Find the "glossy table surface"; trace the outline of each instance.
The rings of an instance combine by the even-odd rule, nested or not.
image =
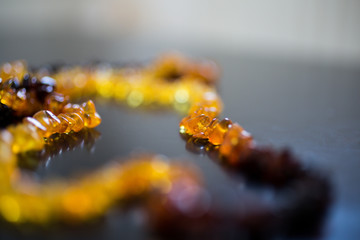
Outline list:
[[[227,54],[209,51],[194,51],[190,48],[184,48],[185,52],[197,56],[210,57],[220,65],[223,73],[219,86],[219,90],[225,105],[223,115],[239,123],[252,134],[260,145],[271,145],[277,148],[289,147],[300,157],[304,165],[314,167],[327,174],[334,190],[334,200],[322,229],[322,239],[360,239],[360,190],[358,186],[360,179],[360,104],[360,68],[330,64],[317,64],[304,61],[296,61],[245,54]],[[226,210],[237,204],[235,194],[244,188],[242,181],[230,175],[204,153],[194,153],[186,149],[184,140],[178,135],[178,123],[182,117],[171,111],[149,111],[138,109],[130,109],[120,104],[97,101],[98,110],[103,119],[102,124],[96,129],[100,134],[91,150],[77,146],[74,151],[65,152],[47,161],[42,161],[36,171],[28,173],[41,181],[56,177],[70,177],[97,168],[117,158],[124,159],[130,154],[136,152],[160,153],[170,158],[174,158],[196,165],[203,173],[210,192],[219,203]],[[71,228],[63,227],[47,230],[22,229],[21,231],[5,226],[0,226],[0,239],[17,239],[21,237],[27,239],[158,239],[147,231],[143,214],[136,208],[128,211],[118,210],[112,211],[99,223],[88,226]],[[46,54],[43,58],[36,56],[33,64],[43,63],[61,58],[79,61],[82,55],[69,54],[63,57],[60,50],[53,50],[51,54],[60,53],[57,59]],[[20,57],[21,53],[11,51],[2,47],[4,54],[0,58],[1,63],[11,56]],[[271,191],[264,190],[256,191],[249,189],[262,198],[272,197]],[[132,59],[145,59],[139,52],[132,54]],[[33,52],[26,52],[24,58],[31,62]],[[117,60],[114,53],[108,60]],[[5,41],[11,49],[13,43]],[[106,60],[106,52],[100,56]],[[119,47],[118,54],[125,48]],[[84,54],[85,61],[90,57]]]

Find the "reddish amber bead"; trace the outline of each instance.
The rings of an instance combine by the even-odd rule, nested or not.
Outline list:
[[[220,147],[220,152],[222,156],[226,157],[229,161],[230,164],[235,164],[239,162],[243,157],[247,156],[253,144],[252,138],[249,133],[245,131],[242,127],[235,123],[229,128],[227,133],[226,133],[222,144]]]
[[[226,118],[222,120],[216,125],[215,125],[213,129],[209,134],[208,139],[209,137],[209,142],[213,144],[214,145],[221,145],[224,139],[224,137],[230,126],[231,126],[232,122],[230,119]]]
[[[52,135],[54,133],[58,132],[58,129],[60,124],[60,120],[51,112],[47,110],[43,110],[36,113],[33,117],[34,118],[42,124],[47,130],[46,135],[45,133],[44,137],[48,137]]]

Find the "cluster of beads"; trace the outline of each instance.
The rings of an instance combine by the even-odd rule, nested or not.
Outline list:
[[[129,107],[152,106],[171,107],[182,113],[187,111],[191,102],[195,102],[200,100],[204,92],[215,91],[214,84],[218,76],[218,70],[215,64],[209,61],[197,62],[190,61],[179,55],[164,55],[156,61],[148,66],[134,67],[125,67],[118,68],[108,64],[100,64],[82,67],[61,67],[59,71],[52,75],[57,81],[57,91],[66,95],[75,96],[89,96],[96,95],[107,99],[111,98],[119,102],[125,102]],[[38,76],[41,77],[45,74],[51,73],[51,69],[40,69]]]

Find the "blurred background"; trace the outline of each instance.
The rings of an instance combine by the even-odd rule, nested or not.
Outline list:
[[[277,147],[289,146],[304,161],[304,165],[314,165],[328,174],[334,188],[334,202],[324,226],[324,239],[360,239],[360,191],[357,185],[360,181],[360,107],[360,0],[228,0],[184,0],[178,1],[156,0],[31,0],[0,0],[0,62],[23,59],[36,66],[50,62],[81,63],[93,60],[118,61],[147,61],[166,51],[177,50],[191,56],[209,58],[218,62],[224,71],[219,88],[225,104],[224,115],[239,122],[252,133],[260,144],[270,144]],[[178,116],[134,112],[101,105],[99,111],[105,123],[98,128],[102,135],[95,145],[97,150],[89,155],[80,150],[64,154],[38,171],[40,176],[68,176],[79,170],[95,168],[104,164],[103,160],[127,155],[135,148],[157,152],[173,157],[189,159],[201,168],[214,193],[226,206],[235,194],[241,187],[238,181],[229,180],[229,176],[205,156],[190,153],[185,148],[185,143],[177,134]],[[44,237],[41,233],[27,239],[67,239],[71,238],[102,239],[119,239],[120,235],[127,239],[148,239],[142,228],[131,222],[131,218],[123,214],[122,220],[110,221],[105,226],[90,230],[86,228],[74,235],[74,231],[56,231]],[[0,226],[0,239],[18,239],[24,236],[3,232]],[[153,141],[153,136],[157,136],[157,141]]]
[[[150,0],[86,0],[66,1],[44,0],[17,0],[0,0],[0,45],[8,44],[11,48],[0,47],[2,58],[9,59],[30,57],[39,62],[44,51],[54,52],[57,47],[63,49],[52,58],[74,61],[102,57],[114,59],[123,57],[139,56],[134,52],[141,52],[144,58],[155,55],[160,51],[172,49],[193,48],[199,51],[208,49],[235,54],[241,52],[271,56],[301,59],[354,65],[360,63],[360,0],[273,0],[264,1],[256,0],[236,0],[228,1],[214,0],[182,1]],[[73,53],[75,49],[82,58],[75,58]],[[127,48],[128,44],[137,48]]]

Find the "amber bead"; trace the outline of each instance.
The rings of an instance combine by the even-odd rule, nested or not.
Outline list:
[[[84,126],[89,128],[93,128],[97,126],[101,123],[101,119],[100,115],[96,112],[93,114],[85,114],[84,117]]]
[[[243,158],[247,156],[253,144],[252,138],[249,133],[245,131],[242,127],[235,123],[236,124],[232,124],[225,135],[222,145],[220,147],[220,151],[221,155],[228,159],[230,164],[235,164],[239,162]]]
[[[209,137],[209,142],[213,144],[214,145],[221,145],[224,139],[224,137],[230,126],[231,126],[232,122],[230,119],[226,118],[222,120],[217,124],[216,124],[212,130],[209,134],[208,139]]]
[[[42,137],[38,134],[36,130],[28,125],[24,124],[19,124],[17,125],[9,128],[9,132],[11,133],[13,137],[12,150],[14,153],[26,152],[27,151],[34,150],[38,150],[42,149],[44,143]]]
[[[64,107],[69,101],[69,96],[66,96],[60,93],[58,93],[54,92],[46,97],[45,100],[46,109],[54,113],[54,114],[58,114],[62,111]]]
[[[6,63],[2,64],[2,65],[0,68],[0,78],[4,79],[2,80],[8,80],[6,79],[13,78],[22,79],[25,74],[27,70],[27,67],[25,62],[23,61],[13,61],[15,62]]]
[[[54,133],[58,132],[58,129],[60,124],[60,120],[51,112],[47,110],[43,110],[38,112],[32,117],[34,118],[42,124],[47,130],[46,135],[45,133],[44,137],[48,137],[52,135]]]
[[[81,117],[79,113],[69,113],[68,116],[74,120],[74,123],[71,128],[74,132],[78,132],[84,128],[84,121],[82,117]]]
[[[43,137],[47,135],[47,130],[39,121],[34,118],[30,117],[26,117],[25,119],[24,117],[23,123],[29,125],[29,126],[34,128],[38,133],[39,135]]]
[[[213,107],[206,107],[198,105],[195,105],[190,109],[189,114],[191,116],[197,116],[203,114],[211,118],[214,118],[219,115],[219,110],[217,108]]]
[[[66,104],[63,109],[63,113],[77,113],[81,116],[79,117],[83,117],[85,113],[84,109],[78,104],[74,104],[68,103],[70,104]]]
[[[204,133],[208,130],[207,129],[211,122],[211,118],[203,114],[200,115],[189,119],[187,123],[188,128],[186,129],[186,133],[191,134],[189,135],[194,135],[198,138],[206,138],[206,134]]]
[[[85,102],[81,105],[84,111],[84,113],[89,114],[94,114],[96,111],[95,105],[93,101],[91,100],[87,100],[89,101]]]
[[[69,117],[69,115],[64,113],[62,113],[57,116],[60,120],[61,122],[59,128],[59,133],[69,133],[72,129],[76,122],[73,118]]]
[[[85,102],[81,105],[84,111],[84,126],[86,127],[93,128],[97,126],[101,123],[101,119],[100,115],[96,112],[95,103],[94,105],[93,101],[89,100],[90,101]]]

